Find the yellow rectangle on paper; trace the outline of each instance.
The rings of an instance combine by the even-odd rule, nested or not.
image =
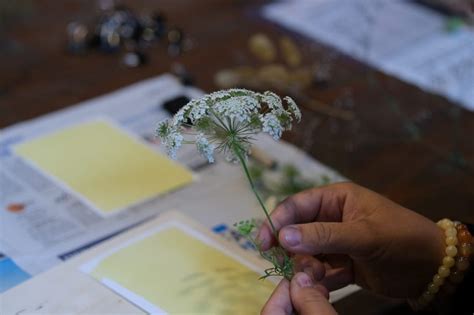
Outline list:
[[[192,173],[183,167],[154,151],[111,124],[104,121],[94,121],[73,126],[55,133],[22,143],[13,149],[16,153],[45,173],[53,177],[79,196],[96,209],[105,214],[109,214],[158,195],[175,189],[192,181]]]
[[[128,291],[154,305],[168,314],[232,314],[237,315],[258,314],[271,293],[275,286],[272,282],[258,280],[259,274],[223,252],[205,243],[177,227],[168,227],[118,250],[101,260],[91,272],[92,276],[105,283],[111,281]]]

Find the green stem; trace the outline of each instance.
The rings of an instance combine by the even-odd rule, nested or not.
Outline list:
[[[234,150],[234,151],[238,158],[244,170],[251,187],[251,188],[255,195],[266,216],[271,227],[273,233],[276,238],[278,239],[276,228],[275,228],[268,211],[266,208],[264,203],[260,197],[258,193],[249,171],[244,157],[241,152],[241,148],[235,145]]]

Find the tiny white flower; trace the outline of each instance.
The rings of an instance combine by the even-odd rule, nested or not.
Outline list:
[[[186,112],[189,110],[190,106],[191,105],[187,104],[178,111],[173,118],[173,125],[177,126],[185,122],[186,121],[185,116],[184,118]]]
[[[196,138],[196,145],[199,153],[208,160],[209,164],[214,162],[214,157],[213,155],[215,147],[211,142],[210,144],[208,140],[201,132]]]
[[[239,123],[244,122],[249,122],[251,118],[252,114],[257,113],[260,107],[258,100],[249,96],[236,96],[234,97],[225,99],[219,102],[214,106],[214,110],[218,113],[223,117],[230,119],[232,121],[234,120]]]
[[[161,137],[162,142],[165,146],[167,153],[172,159],[176,159],[177,151],[181,146],[184,139],[183,135],[179,132],[177,127],[173,125],[170,125],[169,121],[164,121],[158,124],[157,130],[157,134]]]
[[[279,96],[272,92],[268,91],[267,91],[263,93],[263,100],[269,107],[273,113],[278,114],[276,115],[281,114],[284,110],[284,108],[281,100]]]
[[[281,137],[283,130],[283,128],[279,120],[274,114],[270,113],[266,114],[261,117],[262,125],[262,131],[267,133],[271,136],[272,136],[274,140],[279,140]]]
[[[301,119],[301,112],[296,103],[291,97],[287,96],[285,96],[284,99],[288,105],[288,112],[294,116],[298,123]]]
[[[208,105],[204,100],[200,99],[198,100],[190,101],[192,102],[188,108],[189,112],[189,117],[190,119],[193,123],[199,120],[208,114],[209,105]]]
[[[173,131],[165,138],[165,142],[164,143],[168,154],[172,159],[176,159],[178,150],[181,146],[184,139],[183,135],[177,132],[178,131]]]

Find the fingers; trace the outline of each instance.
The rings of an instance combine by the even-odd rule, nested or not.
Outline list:
[[[323,264],[325,268],[325,277],[321,279],[320,283],[327,288],[329,292],[337,290],[350,284],[353,284],[355,280],[354,276],[353,263],[352,259],[346,255],[325,255],[325,260]]]
[[[342,207],[345,197],[348,192],[344,187],[348,187],[353,184],[337,184],[319,188],[309,189],[289,197],[277,206],[270,216],[277,231],[286,225],[298,223],[311,222],[317,219],[319,221],[330,221],[337,222],[342,220]],[[262,250],[267,250],[276,242],[269,223],[265,222],[262,226],[258,237],[260,244]]]
[[[293,310],[290,297],[290,285],[289,280],[283,279],[276,288],[267,302],[261,311],[261,315],[291,315]]]
[[[369,251],[374,241],[374,237],[370,232],[366,225],[363,221],[356,221],[348,223],[318,222],[303,224],[286,226],[279,232],[279,241],[282,246],[291,253],[313,255],[322,254],[336,254],[359,255]]]
[[[305,255],[294,255],[293,260],[295,273],[299,272],[303,272],[310,276],[313,281],[322,285],[330,292],[339,289],[348,285],[354,283],[352,267],[350,259],[343,258],[333,264],[334,263],[322,262],[313,256]],[[335,255],[328,256],[328,260],[332,261],[335,256]]]
[[[346,268],[338,268],[327,271],[325,277],[321,279],[320,284],[327,288],[328,291],[331,292],[342,288],[350,284],[354,283],[354,279],[353,274],[351,270]]]
[[[323,263],[314,257],[307,255],[297,255],[292,258],[294,266],[295,273],[300,272],[304,272],[311,277],[313,281],[317,282],[321,281],[324,277],[326,273],[326,269]]]
[[[272,232],[272,230],[268,224],[268,223],[267,219],[260,228],[256,241],[260,248],[260,250],[265,251],[269,249],[276,244],[276,240]]]
[[[290,294],[293,305],[299,315],[308,315],[312,314],[325,315],[338,315],[328,300],[329,295],[327,289],[323,286],[319,284],[315,285],[309,276],[304,273],[297,273],[293,278],[290,285]]]

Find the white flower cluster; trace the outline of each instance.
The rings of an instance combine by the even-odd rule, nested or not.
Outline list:
[[[196,138],[196,145],[199,153],[207,159],[209,163],[213,163],[214,162],[214,158],[213,154],[215,149],[214,145],[208,141],[208,140],[203,134],[199,134]]]
[[[257,112],[260,108],[260,104],[257,99],[247,96],[236,96],[234,97],[228,98],[218,102],[214,107],[217,114],[218,114],[222,117],[226,117],[232,121],[236,120],[235,121],[239,123],[245,122],[249,122],[251,117],[253,113]]]
[[[274,114],[270,113],[263,115],[263,117],[261,117],[262,125],[262,131],[267,133],[271,136],[276,140],[280,139],[283,131],[282,127],[279,120],[278,119]]]
[[[157,133],[171,158],[176,158],[176,152],[183,143],[195,143],[199,152],[211,163],[214,161],[214,151],[225,152],[233,161],[237,155],[247,156],[253,136],[263,131],[277,140],[282,136],[283,131],[291,129],[293,120],[300,121],[301,113],[294,100],[287,96],[283,99],[287,106],[283,105],[282,99],[274,93],[270,92],[259,93],[244,89],[231,89],[212,93],[191,101],[187,104],[171,119],[162,122],[158,125]]]
[[[167,124],[160,124],[159,128],[156,132],[160,135],[166,135],[165,137],[161,137],[162,143],[164,144],[168,154],[172,159],[176,159],[177,151],[181,146],[184,139],[183,135],[177,130],[179,129]]]

